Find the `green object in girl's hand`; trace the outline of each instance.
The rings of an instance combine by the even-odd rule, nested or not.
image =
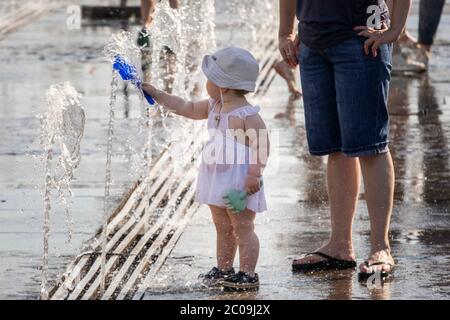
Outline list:
[[[235,189],[229,189],[231,190],[227,190],[223,196],[224,201],[227,208],[233,212],[233,213],[238,214],[244,211],[246,208],[247,192],[243,191],[239,191]]]
[[[240,191],[235,189],[230,189],[225,192],[223,196],[224,201],[227,208],[231,211],[236,214],[243,212],[246,208],[248,194],[244,191]],[[263,186],[263,182],[261,179],[260,184],[261,188]]]

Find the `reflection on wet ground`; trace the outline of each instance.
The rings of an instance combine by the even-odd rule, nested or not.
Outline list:
[[[435,89],[441,85],[434,86],[428,75],[422,77],[414,80],[394,79],[392,83],[391,101],[390,108],[392,123],[391,127],[393,144],[392,151],[395,160],[397,180],[396,187],[396,199],[400,201],[409,199],[423,202],[429,204],[434,204],[450,200],[449,139],[448,125],[449,117],[449,107],[446,101],[446,97],[441,95],[439,101]]]

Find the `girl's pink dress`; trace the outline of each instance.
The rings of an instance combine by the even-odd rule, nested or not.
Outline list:
[[[197,183],[196,192],[196,201],[203,204],[213,205],[221,207],[226,207],[222,197],[225,192],[230,189],[236,189],[242,191],[245,189],[245,180],[248,173],[252,150],[244,144],[237,142],[228,129],[228,121],[230,116],[238,117],[242,119],[259,113],[260,108],[249,105],[245,105],[227,113],[217,113],[215,110],[216,101],[211,99],[209,103],[208,125],[209,139],[202,152],[202,156]],[[267,211],[264,189],[263,185],[259,192],[248,197],[247,200],[247,208],[252,211],[257,212]],[[220,116],[220,121],[217,127],[216,116]]]

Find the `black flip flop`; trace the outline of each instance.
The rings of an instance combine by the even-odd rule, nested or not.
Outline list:
[[[292,263],[292,270],[295,272],[314,272],[334,270],[341,270],[355,268],[356,266],[356,261],[350,260],[341,260],[330,256],[320,252],[313,252],[305,255],[305,256],[312,255],[316,255],[327,259],[313,263],[298,264]]]
[[[388,265],[391,267],[390,271],[384,271],[378,272],[381,276],[381,279],[385,279],[389,277],[392,274],[394,266],[390,263],[381,261],[375,262],[371,264],[370,265],[368,261],[364,261],[364,263],[368,268],[373,266],[382,265]],[[358,280],[361,281],[365,281],[370,277],[376,274],[377,272],[366,273],[367,272],[359,272],[358,275]]]

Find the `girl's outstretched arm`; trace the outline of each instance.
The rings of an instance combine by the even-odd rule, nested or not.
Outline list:
[[[171,95],[163,91],[156,88],[148,83],[143,83],[142,88],[145,92],[152,96],[158,103],[167,109],[179,115],[195,120],[208,119],[208,100],[204,100],[196,102],[186,101],[183,99],[174,95]]]

